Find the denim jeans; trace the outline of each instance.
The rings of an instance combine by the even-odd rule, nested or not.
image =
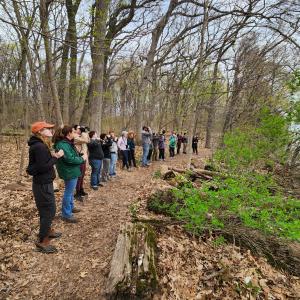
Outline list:
[[[90,159],[89,162],[92,169],[91,178],[91,186],[97,186],[100,182],[100,176],[101,172],[102,160],[94,159]]]
[[[143,166],[147,165],[148,162],[147,157],[149,153],[149,151],[150,145],[145,143],[143,145],[143,151],[142,162],[142,166]]]
[[[117,153],[111,153],[110,169],[109,175],[111,176],[116,175],[116,165],[118,157]]]
[[[78,178],[73,179],[67,180],[65,182],[65,189],[62,204],[62,217],[67,218],[73,217],[72,216],[72,212],[74,205],[74,190],[75,190]]]

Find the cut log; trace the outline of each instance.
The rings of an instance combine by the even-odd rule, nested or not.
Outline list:
[[[211,177],[217,176],[223,178],[227,178],[227,175],[223,174],[218,172],[201,169],[191,169],[193,170],[182,169],[171,167],[169,167],[169,170],[179,173],[189,173],[192,175],[197,177],[197,176],[201,178],[201,177],[205,179],[210,180],[213,178]]]
[[[165,180],[172,178],[174,178],[176,176],[175,172],[168,167],[169,166],[163,165],[162,165],[160,169],[161,178]]]
[[[117,242],[111,263],[110,271],[106,288],[106,294],[109,299],[120,299],[135,298],[150,299],[157,285],[157,277],[155,263],[155,235],[153,229],[149,224],[137,223],[127,223],[121,227]]]

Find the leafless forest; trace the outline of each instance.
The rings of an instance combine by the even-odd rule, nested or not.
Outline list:
[[[289,76],[299,65],[299,25],[300,3],[296,0],[283,1],[277,0],[128,0],[96,0],[36,1],[10,0],[0,2],[0,51],[1,131],[24,129],[28,123],[42,118],[58,124],[84,124],[97,131],[131,129],[139,131],[143,124],[148,124],[156,130],[165,129],[199,134],[204,146],[209,148],[218,143],[226,131],[249,122],[255,122],[255,114],[265,105],[275,110],[284,107],[287,95],[286,82]]]

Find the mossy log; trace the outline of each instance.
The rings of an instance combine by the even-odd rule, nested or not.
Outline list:
[[[155,263],[155,249],[156,245],[155,240],[155,234],[152,228],[149,224],[137,223],[126,223],[125,225],[121,226],[111,264],[110,271],[106,288],[106,294],[108,299],[151,299],[153,293],[157,285],[157,277]]]

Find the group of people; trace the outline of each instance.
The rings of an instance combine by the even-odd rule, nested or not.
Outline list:
[[[116,165],[119,156],[122,160],[122,168],[129,171],[137,167],[135,152],[136,145],[134,132],[123,131],[118,139],[113,131],[99,134],[95,131],[90,130],[86,127],[77,125],[71,126],[64,126],[53,131],[54,125],[43,122],[36,122],[31,126],[32,135],[28,141],[29,149],[29,163],[26,172],[34,178],[32,188],[34,197],[39,214],[40,222],[39,238],[36,244],[37,249],[44,253],[52,253],[58,251],[50,242],[51,238],[60,238],[61,233],[53,231],[52,222],[55,216],[56,208],[53,184],[57,170],[58,175],[64,182],[65,187],[62,202],[61,217],[63,221],[70,223],[77,223],[78,219],[73,215],[81,210],[74,206],[74,198],[81,202],[87,194],[84,188],[84,180],[87,162],[91,168],[90,186],[94,191],[116,176]],[[141,139],[143,152],[141,162],[141,167],[148,167],[152,161],[165,160],[166,138],[165,130],[158,134],[152,131],[150,127],[145,126],[142,128]],[[172,132],[169,138],[169,147],[170,157],[174,157],[176,148],[179,155],[183,144],[183,153],[187,153],[188,139],[186,133],[182,135]],[[197,149],[198,137],[193,137],[193,152],[198,153]]]

